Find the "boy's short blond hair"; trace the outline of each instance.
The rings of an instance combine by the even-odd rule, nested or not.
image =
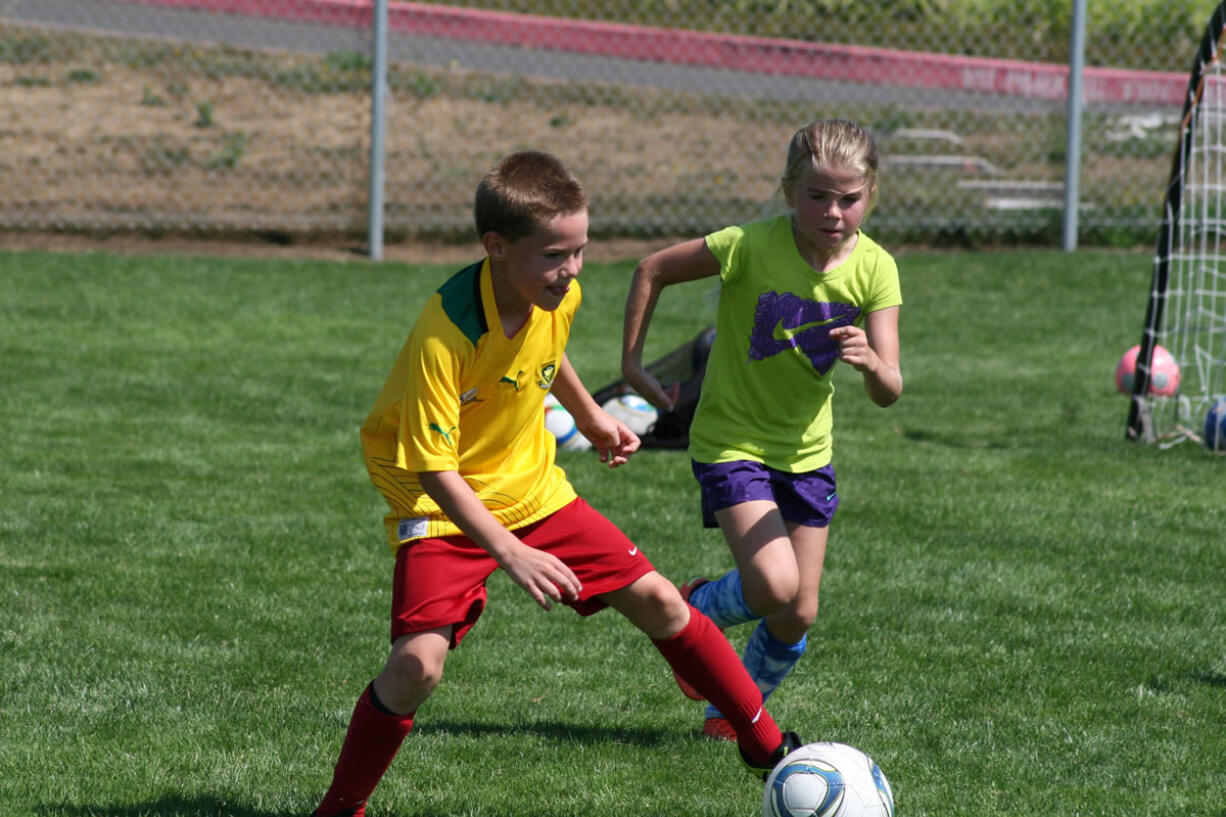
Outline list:
[[[478,237],[494,232],[509,241],[515,241],[532,233],[543,222],[554,217],[584,212],[587,208],[587,196],[578,180],[558,157],[540,151],[522,151],[505,156],[484,177],[477,188],[474,206],[474,216]]]

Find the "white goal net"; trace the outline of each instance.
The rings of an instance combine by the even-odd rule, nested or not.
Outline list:
[[[1188,440],[1201,441],[1207,414],[1216,401],[1226,395],[1226,172],[1226,72],[1220,59],[1226,20],[1220,6],[1211,22],[1193,70],[1164,209],[1164,218],[1155,253],[1153,280],[1129,418],[1129,436],[1166,447]],[[1179,387],[1172,396],[1156,395],[1151,388],[1150,366],[1156,346],[1168,350],[1180,369]]]

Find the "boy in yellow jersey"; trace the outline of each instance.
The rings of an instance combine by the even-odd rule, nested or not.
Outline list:
[[[563,471],[555,465],[555,443],[543,423],[544,397],[552,391],[610,467],[623,465],[639,446],[638,436],[595,404],[565,355],[566,342],[581,296],[577,280],[587,239],[587,201],[581,185],[563,164],[550,154],[528,151],[505,156],[481,181],[475,198],[475,223],[487,257],[455,274],[433,294],[417,320],[360,434],[369,474],[391,508],[384,520],[395,559],[390,654],[383,669],[358,699],[328,791],[315,816],[365,815],[365,804],[412,727],[417,712],[438,684],[449,650],[457,647],[485,609],[487,578],[500,567],[545,610],[557,601],[586,616],[611,606],[645,633],[672,667],[735,722],[742,760],[763,777],[800,741],[794,733],[781,734],[734,650],[710,620],[687,604],[672,583],[655,571],[643,551],[574,492]]]

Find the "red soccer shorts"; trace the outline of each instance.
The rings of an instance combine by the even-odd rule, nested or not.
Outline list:
[[[391,619],[391,641],[407,634],[453,625],[450,648],[455,648],[480,617],[487,600],[486,580],[499,567],[486,551],[463,535],[418,539],[399,548],[395,565]],[[654,569],[649,560],[623,532],[580,497],[546,518],[513,532],[527,545],[554,555],[573,571],[583,587],[577,602],[565,602],[583,616],[591,615],[607,606],[598,596],[626,587]]]

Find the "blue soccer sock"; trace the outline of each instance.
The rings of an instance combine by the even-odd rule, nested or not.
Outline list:
[[[735,625],[761,618],[751,610],[743,595],[741,578],[738,570],[734,569],[720,578],[701,585],[691,592],[689,602],[706,615],[722,630]]]
[[[797,663],[806,650],[807,636],[803,636],[796,644],[787,644],[773,635],[763,620],[751,635],[747,643],[742,660],[747,670],[761,691],[764,703]],[[709,704],[705,714],[705,718],[723,717],[719,710]]]

